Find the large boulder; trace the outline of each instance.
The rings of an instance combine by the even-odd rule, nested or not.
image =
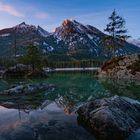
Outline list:
[[[9,68],[6,70],[5,71],[2,76],[4,78],[13,78],[14,77],[15,78],[20,77],[24,77],[31,69],[31,67],[27,65],[22,64],[18,64],[14,66]]]
[[[119,57],[114,58],[108,61],[103,65],[99,71],[99,77],[103,78],[105,77],[109,78],[126,79],[140,79],[140,55],[136,54],[132,54],[134,55],[131,55]]]
[[[102,140],[122,140],[129,136],[132,133],[139,128],[140,128],[140,104],[139,102],[129,98],[125,97],[113,96],[115,97],[106,98],[102,99],[98,99],[94,101],[89,102],[79,108],[77,112],[78,112],[78,119],[79,123],[87,128],[90,128],[97,138],[97,139]]]
[[[2,73],[2,77],[5,78],[22,78],[20,77],[25,78],[40,77],[48,77],[47,73],[42,69],[41,71],[41,69],[39,70],[36,69],[33,71],[30,65],[18,64],[14,66],[9,68]]]

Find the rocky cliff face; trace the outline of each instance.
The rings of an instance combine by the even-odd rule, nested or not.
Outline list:
[[[105,63],[102,67],[99,72],[99,77],[104,77],[102,78],[106,77],[110,78],[127,79],[127,78],[130,79],[140,79],[140,56],[136,54],[132,55],[130,55],[122,57],[117,58],[113,58],[113,59]]]

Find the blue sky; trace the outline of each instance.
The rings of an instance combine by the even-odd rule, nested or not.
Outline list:
[[[108,21],[108,17],[115,8],[118,13],[118,14],[124,17],[126,21],[126,26],[128,30],[130,35],[134,38],[140,38],[140,0],[0,0],[0,15],[1,19],[0,24],[0,29],[7,27],[10,27],[20,23],[24,21],[28,24],[39,25],[49,31],[54,31],[55,27],[60,26],[64,19],[74,19],[84,24],[89,24],[94,26],[98,28],[103,31]]]

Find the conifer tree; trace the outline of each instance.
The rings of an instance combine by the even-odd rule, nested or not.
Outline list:
[[[115,56],[115,52],[118,47],[119,47],[119,43],[123,43],[121,42],[125,43],[126,39],[130,37],[131,36],[128,36],[126,35],[127,31],[125,28],[125,21],[122,17],[117,14],[115,10],[114,10],[109,18],[108,18],[110,22],[107,25],[106,29],[103,31],[108,32],[109,36],[106,38],[106,42],[107,41],[109,46],[112,51],[112,55],[113,57]]]
[[[36,46],[30,45],[32,46],[29,46],[27,50],[27,54],[24,56],[22,60],[24,64],[32,65],[31,66],[33,71],[38,70],[40,70],[42,67],[42,58],[39,51],[38,47]]]

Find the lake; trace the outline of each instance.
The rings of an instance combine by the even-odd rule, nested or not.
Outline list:
[[[56,87],[48,91],[43,91],[43,92],[30,95],[22,95],[11,96],[1,95],[0,98],[0,140],[95,140],[94,134],[91,133],[87,130],[78,124],[77,120],[77,116],[75,112],[79,106],[83,104],[88,101],[100,98],[113,96],[114,95],[126,96],[140,101],[140,81],[120,80],[114,80],[100,79],[96,78],[93,73],[50,73],[48,78],[44,79],[20,80],[0,80],[0,92],[11,87],[11,86],[20,82],[33,83],[47,83],[54,84]],[[129,140],[140,140],[140,132],[138,134],[130,137]]]

